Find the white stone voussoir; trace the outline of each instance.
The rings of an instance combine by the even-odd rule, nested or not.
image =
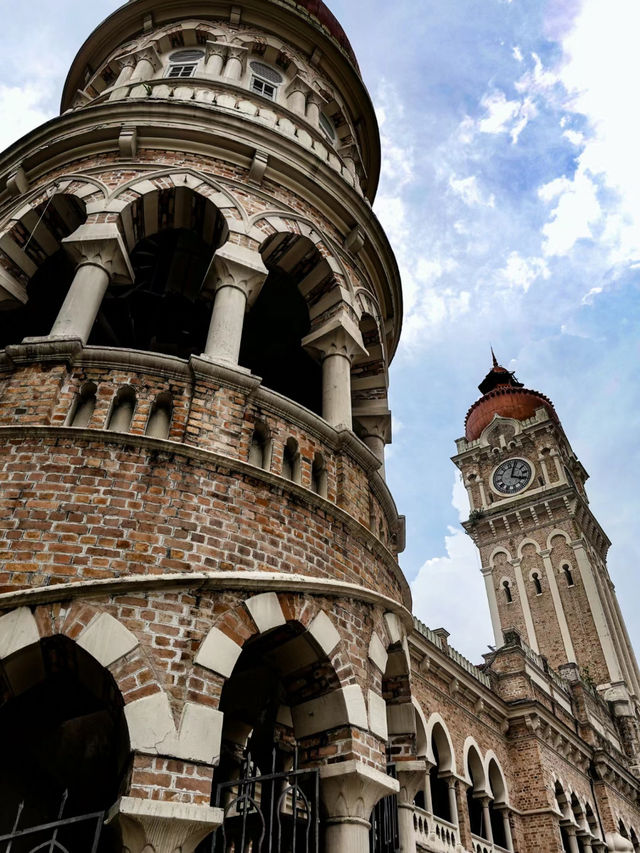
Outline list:
[[[368,718],[363,694],[359,685],[348,685],[348,686],[308,701],[292,708],[292,715],[294,723],[294,729],[298,738],[324,731],[328,731],[346,725],[351,725],[364,729],[368,729]]]
[[[326,655],[330,656],[339,643],[341,638],[339,633],[332,621],[325,611],[320,611],[309,625],[308,632],[316,641]]]
[[[378,634],[374,632],[371,638],[368,651],[368,657],[380,671],[381,673],[385,672],[388,658],[388,654]]]
[[[36,621],[29,607],[21,607],[0,617],[0,659],[5,658],[17,651],[40,641],[40,636]]]
[[[263,633],[279,626],[286,624],[286,622],[278,597],[275,593],[263,593],[245,600],[245,604],[260,633]]]
[[[370,731],[379,737],[385,742],[388,738],[387,711],[387,706],[384,698],[369,689],[368,696],[369,724]]]
[[[208,633],[195,656],[194,663],[212,671],[226,678],[230,677],[243,648],[221,631],[214,627]]]
[[[105,667],[108,667],[125,656],[139,646],[139,639],[119,621],[108,613],[101,613],[94,618],[78,637],[77,643]]]

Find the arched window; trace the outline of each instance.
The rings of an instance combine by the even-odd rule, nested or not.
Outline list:
[[[496,760],[492,758],[489,763],[488,771],[490,788],[493,795],[489,805],[490,817],[494,844],[503,849],[512,850],[512,838],[509,820],[509,808],[505,780]]]
[[[250,444],[249,451],[249,463],[264,470],[269,470],[271,463],[271,442],[268,430],[266,426],[263,422],[258,421],[255,425]]]
[[[108,424],[108,430],[118,432],[125,433],[129,431],[135,410],[136,400],[136,395],[132,386],[127,385],[118,390],[114,400]]]
[[[283,453],[282,472],[282,476],[293,482],[300,483],[301,476],[300,457],[299,449],[297,441],[293,438],[289,438],[286,443]]]
[[[450,823],[454,823],[454,817],[451,813],[449,791],[449,782],[446,775],[452,762],[450,747],[443,728],[440,724],[436,723],[433,729],[431,745],[436,764],[429,769],[429,780],[432,810],[434,815]]]
[[[163,392],[157,396],[152,406],[147,425],[146,434],[151,437],[163,439],[167,439],[169,435],[172,416],[172,403],[171,394]]]
[[[312,470],[311,483],[313,491],[323,497],[327,497],[327,474],[325,461],[323,455],[319,452],[315,454],[312,466]]]
[[[76,399],[69,422],[70,426],[78,428],[84,428],[88,426],[96,406],[96,398],[97,386],[92,382],[87,382],[82,388]]]
[[[508,580],[504,580],[503,585],[506,601],[509,605],[513,601],[512,594],[510,584]]]
[[[283,82],[283,78],[281,74],[270,66],[258,61],[251,61],[250,66],[252,72],[250,86],[253,91],[271,100],[275,100],[278,88]]]
[[[476,748],[472,746],[469,750],[467,761],[467,773],[472,784],[467,789],[467,801],[471,832],[475,835],[486,839],[489,837],[488,828],[485,824],[484,813],[482,802],[482,798],[487,795],[486,789],[485,774],[481,758]]]
[[[539,575],[536,571],[532,575],[532,579],[536,593],[536,595],[541,595],[543,591]]]
[[[166,74],[167,78],[187,78],[195,76],[198,65],[200,61],[204,56],[204,51],[192,49],[174,51],[169,58],[169,63]]]
[[[570,587],[574,586],[574,581],[571,570],[570,566],[567,564],[562,565],[562,569],[565,575],[565,578],[567,582],[567,586]]]

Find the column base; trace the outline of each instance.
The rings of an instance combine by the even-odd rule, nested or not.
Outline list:
[[[118,821],[122,831],[124,849],[130,853],[192,853],[201,841],[223,823],[224,810],[205,806],[122,797],[111,809],[107,819],[107,823]]]

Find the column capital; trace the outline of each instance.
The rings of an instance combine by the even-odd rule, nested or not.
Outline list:
[[[368,822],[373,808],[380,799],[398,792],[400,786],[398,781],[356,759],[320,767],[321,794],[330,822],[349,820]]]
[[[319,328],[313,331],[302,340],[302,346],[308,351],[323,360],[334,355],[340,355],[346,357],[351,363],[356,355],[367,355],[360,329],[354,320],[344,310],[329,319]]]
[[[205,61],[209,59],[213,55],[226,56],[229,45],[221,42],[211,41],[207,41],[205,47]]]
[[[138,49],[118,59],[121,64],[129,64],[130,60],[135,65],[141,60],[147,60],[152,66],[156,72],[161,66],[162,62],[156,48],[152,45],[148,45]]]
[[[126,247],[116,223],[85,223],[70,235],[62,240],[62,245],[77,265],[92,265],[100,267],[117,283],[128,284],[134,280],[134,274]]]
[[[367,411],[367,409],[356,407],[353,411],[353,415],[358,421],[364,430],[367,437],[372,436],[380,439],[386,444],[391,443],[392,427],[392,419],[391,412],[387,410],[380,412]]]
[[[123,797],[112,807],[107,818],[107,824],[118,821],[122,831],[125,848],[132,853],[144,853],[149,850],[160,851],[182,851],[182,853],[191,853],[204,838],[223,823],[223,810],[206,806]]]
[[[544,549],[546,550],[542,550],[539,552],[540,556],[544,559],[549,558],[551,554],[551,550],[549,549]]]
[[[417,760],[415,761],[398,762],[396,765],[396,772],[399,784],[399,788],[398,799],[399,805],[412,805],[415,796],[420,787],[424,783],[428,768],[427,760]]]
[[[233,243],[226,243],[216,252],[205,278],[205,288],[217,290],[226,287],[234,287],[239,290],[245,295],[247,302],[247,311],[255,302],[269,273],[259,252]]]

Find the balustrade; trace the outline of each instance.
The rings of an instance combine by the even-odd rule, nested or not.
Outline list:
[[[416,843],[418,851],[426,851],[430,853],[455,853],[459,845],[459,834],[458,827],[445,820],[433,815],[414,805],[413,821],[416,838]]]

